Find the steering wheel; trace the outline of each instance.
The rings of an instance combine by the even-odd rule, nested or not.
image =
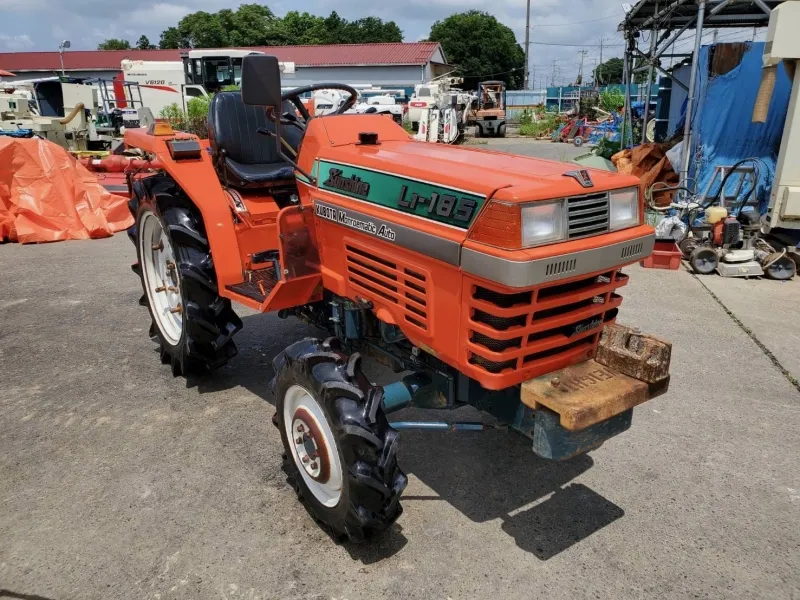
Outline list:
[[[348,85],[339,83],[318,83],[311,85],[295,88],[281,95],[281,101],[289,100],[297,109],[303,119],[307,122],[312,118],[305,106],[300,99],[300,95],[310,92],[327,89],[338,90],[348,92],[350,95],[346,101],[337,109],[328,115],[339,115],[344,113],[356,104],[358,97],[358,92],[352,87]]]

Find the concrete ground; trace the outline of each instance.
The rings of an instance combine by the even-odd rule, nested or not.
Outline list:
[[[636,409],[632,429],[592,453],[561,464],[536,459],[526,438],[500,431],[456,434],[404,432],[400,463],[409,475],[402,516],[394,527],[368,546],[334,545],[300,507],[280,468],[281,441],[271,422],[273,400],[267,389],[272,356],[310,330],[296,321],[242,311],[246,328],[236,337],[240,355],[210,379],[173,379],[147,337],[148,316],[136,302],[142,290],[129,268],[134,250],[124,234],[105,240],[32,246],[0,245],[0,491],[0,599],[165,599],[586,598],[800,598],[800,393],[780,369],[795,370],[799,320],[785,310],[797,301],[800,284],[698,279],[687,273],[630,268],[620,320],[674,342],[670,393]],[[480,418],[470,408],[443,415],[454,420]],[[761,347],[708,291],[705,284],[751,332]],[[424,411],[408,411],[392,418],[414,418]]]

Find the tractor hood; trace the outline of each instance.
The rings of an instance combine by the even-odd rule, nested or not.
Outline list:
[[[324,149],[319,157],[324,160],[369,169],[511,202],[539,200],[578,195],[638,185],[638,178],[588,168],[591,186],[586,187],[579,183],[580,176],[567,174],[582,169],[579,165],[516,155],[469,147],[426,143],[407,140],[386,140],[377,145],[348,144]]]

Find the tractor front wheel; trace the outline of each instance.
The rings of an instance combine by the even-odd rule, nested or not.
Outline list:
[[[135,217],[135,226],[129,234],[136,245],[138,262],[133,267],[141,279],[144,293],[139,303],[148,308],[152,319],[149,336],[158,339],[161,361],[170,365],[174,376],[205,373],[227,363],[237,352],[232,337],[243,325],[232,309],[230,301],[219,296],[213,262],[200,213],[170,177],[157,175],[137,182],[129,205]]]
[[[284,447],[284,469],[299,498],[311,514],[335,540],[363,541],[388,528],[403,513],[399,500],[408,480],[397,464],[398,434],[388,423],[382,407],[383,389],[371,385],[362,372],[358,353],[349,356],[342,352],[336,338],[325,341],[308,339],[292,344],[272,361],[275,372],[272,388],[276,398],[276,414],[273,420],[279,429]]]

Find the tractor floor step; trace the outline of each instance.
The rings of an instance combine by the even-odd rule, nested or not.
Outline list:
[[[226,287],[236,293],[246,296],[259,302],[264,302],[278,282],[274,268],[271,267],[247,272],[247,278],[244,282]]]

